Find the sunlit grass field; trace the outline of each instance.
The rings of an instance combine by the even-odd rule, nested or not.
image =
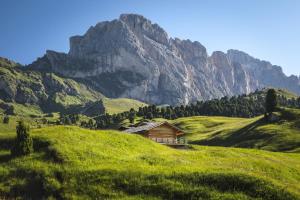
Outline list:
[[[18,197],[39,199],[44,198],[87,199],[217,199],[300,199],[300,153],[283,153],[258,150],[222,147],[212,147],[193,145],[191,149],[183,150],[177,150],[156,143],[137,135],[132,135],[110,130],[102,131],[96,131],[84,129],[73,126],[55,126],[32,130],[31,134],[34,139],[35,152],[29,156],[18,158],[11,158],[9,149],[12,143],[12,139],[15,135],[15,122],[13,118],[9,125],[0,124],[0,198],[14,198]]]
[[[213,146],[223,146],[238,147],[255,148],[273,151],[300,152],[300,109],[290,109],[286,108],[276,113],[280,117],[279,121],[268,123],[264,121],[262,116],[254,118],[237,118],[201,116],[181,118],[170,121],[179,127],[187,133],[187,138],[189,139],[190,143]]]
[[[105,111],[110,114],[114,114],[121,113],[127,111],[128,111],[132,108],[136,110],[140,107],[143,107],[147,105],[147,104],[144,103],[137,100],[125,98],[117,98],[115,99],[103,98],[102,101],[105,108]]]

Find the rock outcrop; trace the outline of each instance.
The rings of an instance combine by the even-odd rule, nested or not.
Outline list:
[[[70,38],[70,50],[68,54],[51,51],[47,51],[45,56],[30,65],[29,69],[53,72],[60,75],[83,81],[108,97],[126,97],[156,104],[185,104],[195,101],[247,93],[263,87],[278,87],[287,89],[300,94],[300,79],[295,76],[287,77],[278,66],[273,65],[268,62],[259,60],[237,50],[230,50],[226,53],[214,51],[210,57],[207,53],[206,48],[198,42],[170,38],[166,32],[158,25],[140,15],[128,14],[122,14],[119,19],[99,23],[91,28],[82,36],[74,36]]]

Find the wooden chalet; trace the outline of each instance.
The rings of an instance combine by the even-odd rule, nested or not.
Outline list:
[[[131,127],[125,130],[124,131],[124,132],[129,133],[139,134],[150,139],[159,143],[165,144],[168,145],[186,145],[187,141],[183,138],[184,132],[175,126],[167,122],[145,122],[147,123],[143,123],[136,127]]]

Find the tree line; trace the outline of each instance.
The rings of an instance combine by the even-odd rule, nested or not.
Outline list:
[[[80,126],[94,129],[117,128],[120,123],[125,120],[128,119],[130,123],[134,123],[136,117],[139,117],[150,120],[154,118],[175,119],[182,117],[199,116],[217,116],[238,117],[249,118],[254,117],[268,113],[271,108],[266,105],[268,93],[270,93],[271,98],[275,99],[277,105],[285,107],[300,108],[300,97],[296,98],[286,98],[285,96],[276,94],[275,90],[271,89],[267,91],[267,95],[265,91],[256,91],[247,95],[242,95],[230,97],[225,97],[218,99],[214,99],[206,101],[200,101],[184,106],[185,105],[175,106],[168,106],[162,107],[154,105],[139,107],[138,110],[131,109],[128,111],[116,114],[104,114],[92,119],[80,122]],[[59,124],[76,124],[79,119],[77,115],[65,115],[59,120]]]
[[[242,117],[247,118],[254,117],[265,114],[269,112],[266,103],[266,91],[256,91],[247,95],[242,95],[230,97],[224,97],[219,99],[215,99],[206,101],[198,101],[189,105],[172,106],[160,107],[155,105],[151,105],[143,107],[138,108],[138,110],[131,109],[128,111],[121,113],[112,115],[108,114],[102,115],[96,118],[93,127],[100,129],[103,128],[110,128],[126,119],[133,123],[136,116],[146,119],[150,120],[154,118],[176,119],[181,117],[200,116],[198,115],[207,116],[217,116],[238,117]],[[296,108],[300,108],[300,97],[296,98],[289,98],[289,99],[282,95],[277,95],[275,90],[271,89],[267,92],[273,92],[275,96],[276,105],[287,107]]]

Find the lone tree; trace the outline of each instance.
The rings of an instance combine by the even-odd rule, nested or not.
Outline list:
[[[130,123],[133,124],[134,122],[134,121],[136,114],[135,110],[132,108],[131,107],[129,114],[128,118],[129,118]]]
[[[19,121],[17,126],[16,129],[17,136],[15,140],[15,143],[12,149],[11,150],[11,154],[14,156],[21,156],[29,154],[33,151],[33,142],[31,137],[30,136],[29,131],[29,127],[25,125],[26,124],[22,121]]]
[[[267,92],[265,104],[265,107],[267,116],[273,115],[271,114],[275,111],[277,104],[277,98],[276,91],[273,89],[269,89]]]
[[[3,121],[4,124],[8,124],[9,122],[9,116],[5,115],[7,116],[4,116]]]

